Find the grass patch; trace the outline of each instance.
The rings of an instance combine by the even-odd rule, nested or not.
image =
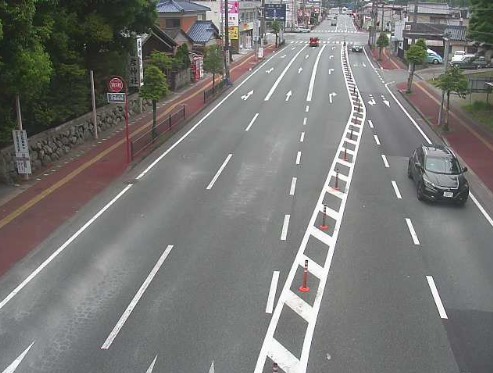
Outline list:
[[[471,104],[467,104],[462,107],[476,120],[481,123],[485,125],[490,129],[493,130],[493,105],[489,103],[482,101],[475,101]]]

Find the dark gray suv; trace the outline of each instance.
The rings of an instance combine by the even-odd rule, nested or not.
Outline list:
[[[433,144],[429,145],[423,145],[417,148],[409,159],[407,172],[409,177],[416,183],[417,197],[420,200],[427,199],[431,201],[450,201],[462,205],[467,201],[469,194],[469,185],[464,175],[467,171],[467,167],[462,167],[457,158],[451,149],[443,145]]]

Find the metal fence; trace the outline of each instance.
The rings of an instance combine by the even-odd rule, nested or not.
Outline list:
[[[226,86],[226,81],[224,78],[221,82],[208,89],[203,92],[204,103],[206,103],[214,98],[223,92]]]
[[[493,82],[493,78],[483,78],[481,79],[469,79],[469,91],[472,92],[483,92],[481,93],[491,92],[491,86],[485,83],[491,83]]]
[[[162,139],[168,135],[173,133],[173,130],[181,123],[185,121],[186,115],[185,106],[182,106],[180,109],[169,115],[165,119],[158,123],[154,129],[152,128],[139,136],[131,139],[130,143],[131,155],[131,159],[134,160],[135,156],[147,150],[152,149],[154,144],[159,144]]]

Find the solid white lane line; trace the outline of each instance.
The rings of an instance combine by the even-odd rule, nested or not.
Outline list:
[[[371,129],[372,128],[373,130],[374,127],[373,122],[370,120],[368,120],[368,123]]]
[[[305,132],[302,132],[300,136],[300,142],[303,142],[304,140]]]
[[[303,124],[304,126],[307,124],[307,120],[306,116],[303,120]]]
[[[411,221],[409,218],[407,218],[405,219],[409,230],[412,237],[413,241],[415,245],[420,245],[420,243]]]
[[[382,154],[381,156],[383,160],[384,166],[387,168],[389,168],[389,164],[385,155]]]
[[[299,55],[306,47],[306,45],[304,45],[295,55],[290,61],[288,64],[279,76],[273,85],[264,99],[264,101],[268,101],[271,97],[282,79],[295,60]]]
[[[216,174],[209,184],[206,189],[208,190],[212,189],[213,186],[231,158],[233,154],[229,154],[226,159],[223,163],[219,170],[218,170]]]
[[[380,141],[377,135],[374,135],[374,138],[377,145],[380,145]]]
[[[439,312],[441,318],[444,319],[448,319],[446,312],[440,297],[436,286],[434,280],[432,276],[426,276],[427,280],[433,296],[434,300]]]
[[[122,196],[133,186],[129,184],[109,202],[78,230],[66,241],[52,254],[23,281],[4,299],[0,303],[0,310],[30,282],[52,261],[81,234],[108,209]]]
[[[34,344],[34,340],[24,351],[24,352],[15,359],[3,372],[4,373],[11,373],[15,372],[15,371],[26,355],[33,345]]]
[[[313,90],[317,72],[319,61],[322,53],[326,46],[327,45],[323,45],[318,54],[313,68],[308,90],[306,101],[309,102],[312,100]]]
[[[259,113],[256,113],[255,116],[254,116],[245,130],[245,131],[249,131],[251,127],[259,115]]]
[[[280,272],[278,271],[274,271],[273,274],[270,287],[266,308],[266,313],[271,314],[273,311],[275,296],[277,288]]]
[[[398,199],[402,199],[402,197],[399,190],[397,185],[395,181],[392,180],[391,182],[394,189],[395,194]]]
[[[280,240],[285,241],[287,237],[288,230],[290,218],[290,215],[285,215]]]
[[[296,159],[296,165],[299,165],[301,160],[301,151],[298,151]]]
[[[214,363],[214,359],[211,363],[211,365],[209,369],[209,372],[207,373],[215,373]]]
[[[146,372],[147,373],[152,373],[153,369],[157,359],[157,354],[149,367]]]
[[[292,197],[295,193],[296,186],[297,180],[297,179],[298,178],[294,177],[293,176],[290,189],[290,193],[289,193]]]
[[[307,105],[305,111],[305,112],[309,112],[309,105]]]
[[[101,349],[109,349],[109,348],[130,315],[133,310],[160,268],[171,251],[174,245],[168,245],[159,259],[138,291],[128,306],[111,332],[102,346]]]

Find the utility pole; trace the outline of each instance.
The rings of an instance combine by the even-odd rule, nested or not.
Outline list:
[[[261,8],[262,12],[261,17],[261,38],[263,41],[263,45],[267,45],[266,32],[265,11],[265,0],[262,0],[261,3]]]
[[[227,85],[231,85],[229,66],[229,36],[228,15],[228,0],[225,0],[224,17],[224,59],[225,75],[226,83]]]
[[[417,24],[418,6],[418,1],[420,0],[415,0],[414,5],[413,18],[414,30],[412,38],[412,43],[410,44],[414,45],[415,43],[414,31],[415,33],[417,29]]]
[[[384,30],[384,17],[385,7],[384,9],[385,4],[382,0],[382,7],[381,24],[381,32],[385,31]]]
[[[450,40],[449,39],[449,35],[442,37],[445,41],[444,55],[444,59],[445,73],[446,73],[448,68],[449,50],[449,44]],[[442,125],[443,110],[445,95],[445,90],[442,90],[441,100],[438,118],[438,126]]]

